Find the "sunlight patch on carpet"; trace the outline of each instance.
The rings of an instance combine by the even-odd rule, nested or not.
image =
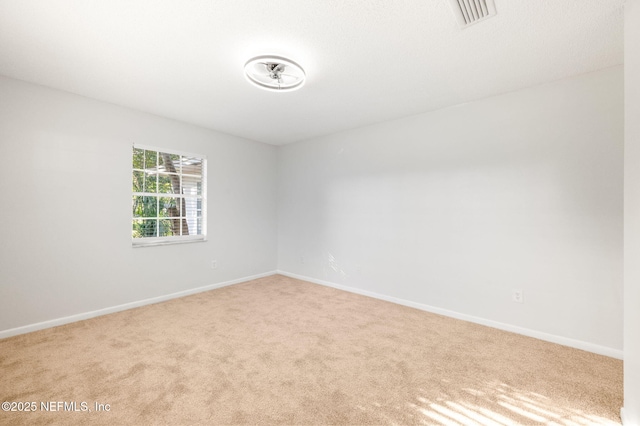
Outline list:
[[[468,397],[457,399],[445,394],[435,400],[420,396],[416,397],[417,403],[408,403],[409,407],[422,415],[425,422],[430,423],[436,422],[443,425],[461,425],[506,426],[524,424],[537,424],[571,426],[602,425],[620,425],[620,422],[615,422],[597,415],[585,413],[570,406],[570,404],[557,401],[534,392],[517,389],[504,383],[492,383],[475,389],[469,388],[462,389]]]

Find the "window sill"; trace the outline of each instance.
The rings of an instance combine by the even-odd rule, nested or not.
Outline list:
[[[177,240],[173,239],[152,239],[154,240],[145,239],[143,242],[137,239],[132,241],[132,248],[140,248],[160,246],[167,245],[188,244],[193,243],[201,243],[207,241],[206,237],[202,236],[199,238],[181,239]]]

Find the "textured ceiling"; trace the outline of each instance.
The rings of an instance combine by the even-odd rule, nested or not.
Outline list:
[[[280,145],[356,127],[445,107],[620,64],[623,60],[623,0],[495,0],[498,15],[460,31],[447,0],[5,0],[0,0],[0,74],[206,127],[250,139]],[[283,94],[263,91],[246,82],[242,67],[250,57],[271,53],[293,59],[307,70],[308,82],[299,90]]]

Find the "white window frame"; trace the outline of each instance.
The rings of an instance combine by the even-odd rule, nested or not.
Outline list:
[[[201,207],[202,215],[201,233],[200,235],[152,237],[132,238],[132,245],[134,248],[139,247],[148,247],[162,245],[190,243],[207,241],[207,156],[200,154],[196,154],[188,152],[140,144],[133,144],[131,152],[133,153],[133,149],[140,149],[202,159],[201,194]],[[131,196],[157,196],[163,193],[152,193],[134,192],[132,189]],[[130,223],[131,227],[136,218],[132,210]],[[134,170],[133,163],[131,163],[131,173],[133,174]],[[182,170],[179,175],[183,177]],[[160,213],[156,211],[156,216]]]

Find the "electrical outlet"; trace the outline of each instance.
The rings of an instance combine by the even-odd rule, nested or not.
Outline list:
[[[523,291],[521,290],[513,290],[512,295],[512,301],[516,303],[522,303],[524,302],[523,295]]]
[[[211,263],[211,269],[217,269],[217,260],[212,260]]]

